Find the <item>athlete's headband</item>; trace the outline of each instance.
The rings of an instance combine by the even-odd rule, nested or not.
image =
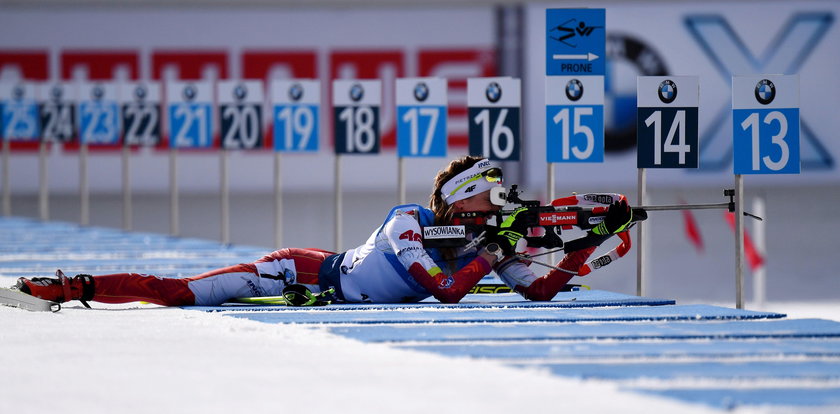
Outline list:
[[[441,192],[444,200],[448,205],[460,200],[482,193],[496,187],[501,187],[502,183],[502,172],[500,168],[493,166],[488,159],[482,159],[470,168],[460,173],[445,183],[441,188]]]

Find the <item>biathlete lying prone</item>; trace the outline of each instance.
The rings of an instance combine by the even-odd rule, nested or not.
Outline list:
[[[466,234],[467,239],[479,238],[480,242],[460,247],[424,248],[421,227],[452,224],[455,214],[474,211],[475,221],[494,214],[506,203],[498,195],[502,191],[502,171],[486,159],[466,156],[453,161],[436,175],[428,209],[417,205],[398,206],[392,209],[383,224],[360,246],[340,253],[308,248],[286,248],[275,251],[254,262],[225,267],[187,278],[167,278],[135,273],[124,273],[94,276],[81,274],[68,279],[59,270],[56,277],[19,278],[16,287],[23,292],[49,301],[62,302],[73,300],[119,303],[142,301],[168,306],[199,305],[218,305],[237,297],[280,296],[287,286],[307,287],[306,294],[333,291],[335,302],[403,303],[420,301],[432,295],[441,302],[457,303],[486,275],[494,270],[504,283],[527,299],[541,301],[551,300],[577,272],[596,248],[591,246],[568,253],[553,270],[542,276],[536,276],[526,263],[515,256],[515,245],[529,231],[523,219],[514,213],[498,225],[496,234]],[[625,229],[632,219],[632,210],[623,199],[609,205],[603,225],[589,231],[606,238]],[[470,218],[458,218],[462,224]]]

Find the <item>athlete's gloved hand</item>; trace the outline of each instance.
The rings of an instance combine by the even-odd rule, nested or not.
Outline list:
[[[527,234],[528,229],[527,222],[527,208],[521,207],[517,209],[500,224],[495,240],[501,247],[506,256],[511,256],[515,254],[515,247],[518,241]]]
[[[618,233],[625,230],[632,221],[632,210],[625,200],[617,201],[609,206],[605,219],[591,231],[598,235],[610,235]]]

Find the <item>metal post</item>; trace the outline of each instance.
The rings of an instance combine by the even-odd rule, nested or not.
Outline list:
[[[744,210],[743,201],[743,176],[737,173],[735,176],[735,257],[736,299],[736,309],[744,309],[743,280],[743,262],[744,240],[744,229],[743,214]]]
[[[132,231],[132,195],[131,188],[130,165],[130,149],[128,145],[124,145],[122,151],[122,164],[123,168],[122,171],[123,203],[123,231]]]
[[[2,159],[3,163],[2,172],[2,184],[3,188],[2,197],[2,208],[4,216],[11,216],[11,203],[10,180],[10,168],[9,164],[10,160],[10,147],[9,140],[0,138],[2,141]]]
[[[228,172],[228,150],[224,149],[221,149],[220,154],[220,183],[221,205],[221,242],[226,245],[230,243],[230,231],[229,220],[230,218],[229,187],[228,183],[229,179]]]
[[[547,171],[547,189],[546,193],[548,198],[547,203],[551,203],[556,197],[555,186],[556,188],[555,175],[555,164],[550,162],[549,161]],[[554,253],[549,255],[549,263],[553,264],[557,263],[556,257]]]
[[[335,155],[335,181],[334,179],[335,187],[335,252],[341,252],[342,236],[342,203],[341,186],[341,155]]]
[[[48,175],[47,152],[48,145],[46,141],[42,141],[40,144],[39,153],[39,216],[42,221],[49,221],[48,189]]]
[[[179,200],[178,193],[177,170],[177,149],[173,147],[170,151],[169,163],[170,181],[170,235],[173,237],[179,237]]]
[[[764,309],[766,300],[766,264],[762,264],[753,274],[754,292],[753,291],[755,305],[756,309]],[[764,221],[758,221],[754,223],[753,232],[753,238],[757,252],[766,258],[766,230]],[[766,217],[765,202],[763,196],[758,196],[753,201],[753,214],[762,217]]]
[[[89,225],[89,187],[87,169],[88,165],[88,145],[83,142],[80,147],[79,160],[80,158],[80,166],[79,170],[80,178],[80,201],[81,205],[80,224],[81,226],[85,226]]]
[[[399,200],[399,204],[402,205],[406,203],[406,194],[405,171],[405,164],[404,157],[398,157],[398,184]]]
[[[644,296],[645,292],[644,274],[646,262],[645,247],[646,249],[646,233],[644,229],[645,226],[643,222],[636,223],[637,233],[637,247],[636,251],[637,257],[637,275],[636,279],[637,283],[636,296]],[[644,205],[646,197],[646,168],[639,168],[637,180],[637,201],[638,205]]]
[[[274,182],[275,204],[275,249],[278,249],[282,247],[282,188],[281,165],[281,152],[275,150],[274,165]]]

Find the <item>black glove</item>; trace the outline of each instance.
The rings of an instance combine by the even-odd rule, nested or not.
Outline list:
[[[617,201],[609,206],[604,220],[597,226],[591,231],[598,235],[612,235],[624,231],[631,222],[633,217],[632,210],[625,200]]]
[[[507,256],[511,256],[515,254],[515,247],[518,241],[527,234],[528,229],[527,220],[528,209],[523,206],[517,209],[500,224],[499,230],[493,240],[501,246],[503,253]]]

